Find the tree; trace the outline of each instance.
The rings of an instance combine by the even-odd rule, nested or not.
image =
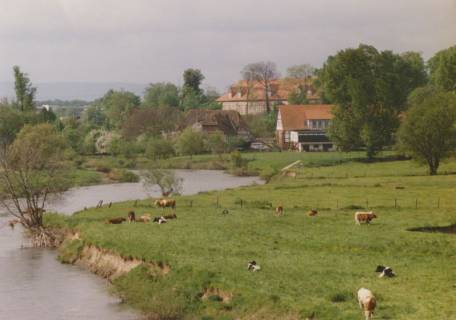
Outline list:
[[[184,86],[183,84],[184,90],[188,89],[192,90],[197,93],[201,93],[200,85],[205,78],[201,71],[198,69],[190,69],[192,68],[185,70],[183,75],[184,81]]]
[[[111,125],[112,125],[116,128],[120,128],[125,121],[130,115],[132,111],[140,105],[140,98],[131,92],[125,91],[119,91],[109,90],[102,99],[96,102],[95,105],[98,105],[105,111]]]
[[[108,119],[101,105],[96,105],[96,104],[88,107],[84,112],[82,118],[82,122],[86,124],[89,128],[93,129],[96,128],[107,127],[108,125]]]
[[[252,63],[247,65],[242,69],[241,73],[244,80],[249,81],[253,80],[259,82],[262,86],[264,90],[265,97],[266,107],[268,114],[271,110],[270,101],[271,89],[270,85],[272,80],[277,79],[279,76],[275,63],[271,62],[258,62],[256,63]]]
[[[163,106],[172,107],[179,107],[179,94],[178,87],[171,83],[160,82],[162,83],[154,83],[149,85],[145,92],[144,98],[143,105],[147,107],[159,107]]]
[[[411,155],[416,161],[427,163],[430,175],[436,175],[439,167],[441,160],[448,156],[456,151],[456,94],[442,91],[437,89],[419,88],[412,97],[412,106],[407,112],[404,120],[398,132],[398,143],[400,148]]]
[[[176,176],[175,172],[171,170],[165,170],[153,168],[152,169],[144,170],[140,173],[143,179],[143,184],[146,189],[150,189],[157,185],[160,189],[161,193],[163,197],[167,196],[171,194],[179,194],[182,190],[182,185],[183,179]]]
[[[199,132],[195,132],[189,127],[182,132],[178,138],[176,142],[176,146],[177,152],[181,155],[188,155],[192,158],[193,155],[202,153],[204,150],[204,140],[203,135]]]
[[[25,120],[19,111],[13,109],[6,105],[0,107],[0,148],[1,148],[10,144],[13,142],[17,134],[25,124]]]
[[[290,93],[288,97],[288,103],[291,105],[295,105],[308,104],[307,94],[305,89],[304,86],[299,86],[298,88]]]
[[[303,64],[301,65],[295,65],[288,68],[287,69],[287,78],[298,79],[306,79],[311,77],[315,74],[316,68],[308,64]]]
[[[63,163],[66,146],[63,137],[56,132],[51,124],[40,124],[33,126],[27,125],[23,127],[12,144],[1,149],[0,156],[0,201],[10,214],[17,218],[20,223],[43,241],[39,245],[52,244],[53,236],[43,228],[43,213],[49,198],[58,194],[69,187],[65,172]]]
[[[431,80],[434,85],[439,87],[447,91],[456,91],[456,45],[449,48],[438,52],[428,61],[430,73]]]
[[[177,108],[171,107],[158,107],[156,108],[147,108],[134,110],[122,126],[122,136],[128,139],[132,139],[144,134],[148,136],[157,136],[167,132],[174,131],[176,128],[176,124],[180,121],[181,113]]]
[[[15,82],[16,101],[15,104],[17,109],[21,111],[30,111],[35,108],[35,104],[34,100],[36,92],[36,88],[32,86],[32,84],[27,74],[23,73],[17,65],[13,67]]]
[[[426,80],[424,76],[424,64],[420,63],[419,55],[414,53],[408,53],[402,56],[389,51],[378,52],[373,46],[361,45],[357,48],[343,50],[328,58],[321,72],[321,78],[325,93],[337,106],[329,133],[332,139],[346,150],[352,150],[359,147],[358,142],[362,142],[366,149],[368,158],[372,158],[379,150],[393,142],[393,135],[399,125],[399,114],[405,109],[408,94],[416,87],[423,85]]]
[[[206,139],[206,144],[207,148],[211,153],[216,154],[221,158],[221,155],[226,151],[227,147],[225,136],[222,131],[217,131],[208,135]]]

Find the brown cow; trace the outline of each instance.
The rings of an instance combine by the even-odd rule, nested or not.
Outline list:
[[[177,219],[177,215],[175,214],[169,214],[171,215],[166,215],[162,217],[166,219],[168,220],[173,219]]]
[[[372,316],[376,307],[376,301],[375,297],[370,290],[365,288],[361,288],[358,292],[358,300],[360,307],[364,312],[365,316],[365,319],[368,320],[372,319]]]
[[[136,219],[136,223],[137,222],[147,223],[151,221],[151,216],[147,214],[143,215],[140,217]]]
[[[356,212],[355,215],[355,223],[359,225],[362,223],[360,222],[366,222],[364,223],[369,224],[372,219],[377,218],[376,214],[374,212],[370,211],[371,212]]]
[[[318,212],[316,209],[312,209],[306,213],[308,214],[306,215],[311,216],[315,216],[319,213]]]
[[[163,209],[167,207],[172,207],[170,208],[175,209],[176,205],[176,201],[172,199],[159,199],[154,202],[156,206],[163,208]]]
[[[117,217],[119,218],[114,218],[107,220],[107,222],[105,223],[112,224],[120,224],[126,221],[127,219],[123,217]]]

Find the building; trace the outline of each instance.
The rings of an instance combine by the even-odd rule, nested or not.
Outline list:
[[[335,145],[327,136],[326,131],[329,126],[330,122],[333,117],[332,113],[333,105],[320,104],[318,105],[283,105],[278,108],[276,131],[276,136],[278,144],[281,149],[287,149],[303,151],[330,151],[335,150]]]
[[[179,127],[180,130],[190,127],[197,131],[209,134],[216,131],[220,131],[227,136],[238,136],[249,142],[252,138],[252,136],[247,125],[239,113],[235,111],[198,109],[192,109],[186,114]]]
[[[255,81],[250,81],[242,80],[230,87],[227,93],[226,93],[216,100],[222,104],[222,109],[227,111],[230,110],[237,111],[240,115],[262,114],[267,112],[265,88],[262,83]],[[313,80],[312,77],[307,79],[287,79],[271,80],[268,94],[270,107],[278,105],[284,105],[288,104],[288,99],[291,93],[305,91],[309,103],[320,103],[320,97],[317,91],[312,84]]]

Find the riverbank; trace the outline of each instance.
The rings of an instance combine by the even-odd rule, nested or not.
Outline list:
[[[445,163],[440,171],[446,175],[431,177],[425,175],[426,168],[417,166],[409,161],[388,161],[373,163],[347,161],[334,165],[294,168],[294,175],[274,177],[270,184],[177,197],[177,219],[164,224],[131,224],[109,225],[104,222],[109,218],[123,216],[132,209],[138,216],[145,213],[157,216],[163,212],[152,207],[150,200],[113,204],[111,208],[90,209],[69,217],[46,215],[46,224],[79,232],[79,244],[67,243],[67,250],[79,259],[85,247],[93,247],[120,257],[142,262],[136,268],[112,280],[114,291],[127,303],[147,314],[169,319],[193,318],[216,319],[303,319],[314,311],[320,319],[354,319],[362,317],[355,298],[355,291],[362,286],[370,288],[378,298],[377,316],[386,319],[449,319],[456,316],[451,300],[453,288],[447,284],[454,282],[456,274],[450,262],[455,259],[456,237],[452,234],[408,231],[417,227],[450,225],[456,222],[454,195],[456,162]],[[379,217],[369,226],[354,225],[353,211],[366,207],[375,211]],[[393,279],[379,279],[374,271],[378,264],[391,265],[399,276]],[[247,263],[254,259],[263,267],[259,273],[247,272]],[[151,270],[147,264],[169,266],[170,271],[165,274]],[[273,208],[281,203],[285,209],[284,217],[274,217]],[[310,207],[319,210],[315,218],[305,214]]]

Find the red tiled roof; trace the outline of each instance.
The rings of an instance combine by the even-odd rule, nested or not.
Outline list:
[[[218,102],[254,101],[265,101],[265,91],[261,82],[254,81],[249,84],[246,80],[242,80],[228,88],[228,92],[217,99]],[[306,90],[311,91],[308,95],[308,99],[320,99],[315,89],[312,85],[312,79],[280,79],[278,80],[272,80],[270,83],[271,92],[270,101],[286,101],[291,93],[296,90],[301,86]]]
[[[306,124],[306,120],[331,120],[333,117],[332,110],[334,106],[326,104],[312,104],[310,105],[285,105],[279,106],[279,111],[281,118],[283,129],[288,131],[293,130],[302,130],[307,129]]]

